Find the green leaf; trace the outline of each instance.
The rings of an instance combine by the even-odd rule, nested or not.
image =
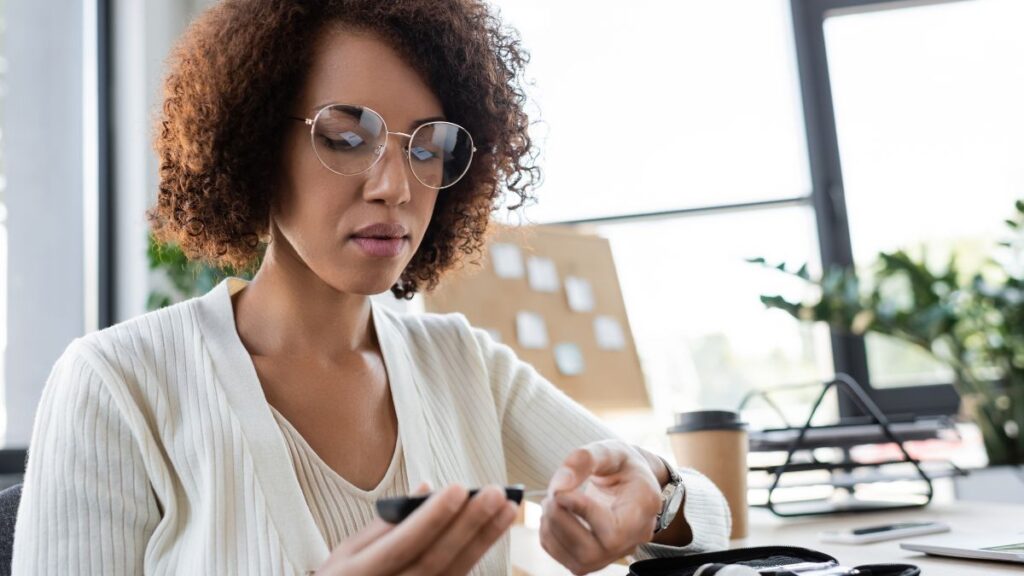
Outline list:
[[[761,301],[768,309],[779,309],[785,311],[795,318],[799,318],[799,312],[802,304],[795,302],[790,302],[783,297],[778,295],[763,295],[759,297]]]
[[[160,308],[182,299],[200,295],[207,292],[227,276],[237,276],[247,279],[252,279],[252,270],[237,271],[230,267],[221,268],[198,261],[190,261],[178,245],[160,243],[150,234],[147,249],[147,256],[151,270],[160,271],[164,274],[174,289],[174,294],[168,294],[155,291],[149,295],[146,306],[150,309]]]

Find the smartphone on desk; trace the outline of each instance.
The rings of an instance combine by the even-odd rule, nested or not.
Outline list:
[[[848,544],[866,544],[916,536],[947,532],[951,529],[946,523],[930,522],[915,522],[895,523],[846,529],[847,530],[824,531],[819,534],[819,538],[822,542]]]

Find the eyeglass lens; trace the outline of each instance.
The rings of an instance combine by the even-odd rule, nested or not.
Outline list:
[[[373,110],[363,107],[338,104],[321,110],[314,122],[312,132],[314,150],[321,163],[330,170],[343,175],[355,175],[366,171],[378,161],[384,151],[387,137],[384,120]],[[465,174],[471,162],[473,151],[472,137],[459,125],[447,122],[432,122],[421,126],[414,132],[406,150],[412,172],[423,185],[433,188],[444,188],[453,185]]]

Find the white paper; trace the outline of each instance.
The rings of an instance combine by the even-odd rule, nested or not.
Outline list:
[[[534,256],[527,259],[527,269],[530,287],[534,290],[540,292],[557,292],[559,288],[559,282],[556,267],[554,261],[548,258],[538,257]]]
[[[570,276],[565,278],[565,288],[569,306],[572,311],[579,312],[591,312],[594,308],[594,299],[592,287],[589,281],[585,279],[577,277]]]
[[[623,330],[620,324],[616,318],[609,316],[597,316],[594,320],[594,327],[597,343],[599,348],[607,350],[620,350],[624,349],[626,344]]]
[[[516,318],[517,336],[520,347],[527,349],[542,349],[548,347],[548,337],[544,318],[539,314],[533,312],[523,311],[519,311]]]
[[[495,243],[490,245],[490,252],[495,272],[498,277],[507,279],[520,278],[524,277],[524,269],[521,251],[517,245],[505,243]]]
[[[497,330],[492,328],[487,328],[485,330],[494,342],[501,343],[502,341],[501,333]]]
[[[580,347],[573,343],[559,343],[554,349],[557,368],[563,375],[572,376],[582,374],[584,370],[584,360]]]

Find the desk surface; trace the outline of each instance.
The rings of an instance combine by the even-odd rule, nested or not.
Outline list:
[[[733,547],[780,545],[794,545],[812,548],[832,555],[845,565],[894,562],[915,564],[921,568],[924,576],[994,576],[1024,573],[1024,565],[1019,564],[973,561],[928,556],[900,549],[898,540],[864,545],[825,544],[818,541],[817,534],[824,530],[904,521],[937,520],[950,524],[955,534],[1024,534],[1024,506],[965,502],[934,504],[922,509],[896,512],[784,519],[778,518],[763,510],[752,510],[750,518],[750,537],[732,542]],[[512,560],[519,573],[531,576],[566,576],[571,574],[547,555],[540,546],[536,531],[517,525],[512,533]],[[612,566],[596,573],[600,576],[623,576],[629,572],[624,566]]]
[[[750,538],[733,542],[733,546],[801,545],[828,553],[846,565],[893,562],[914,564],[920,567],[924,576],[993,576],[1005,574],[1021,574],[1024,570],[1021,564],[972,561],[930,556],[901,549],[897,540],[864,545],[828,544],[819,542],[817,534],[824,530],[898,522],[930,520],[942,521],[950,525],[954,534],[1003,535],[1024,533],[1024,506],[969,502],[956,502],[945,504],[934,504],[922,509],[896,512],[784,519],[776,517],[764,510],[751,510]],[[922,540],[930,537],[923,536],[907,540]]]

